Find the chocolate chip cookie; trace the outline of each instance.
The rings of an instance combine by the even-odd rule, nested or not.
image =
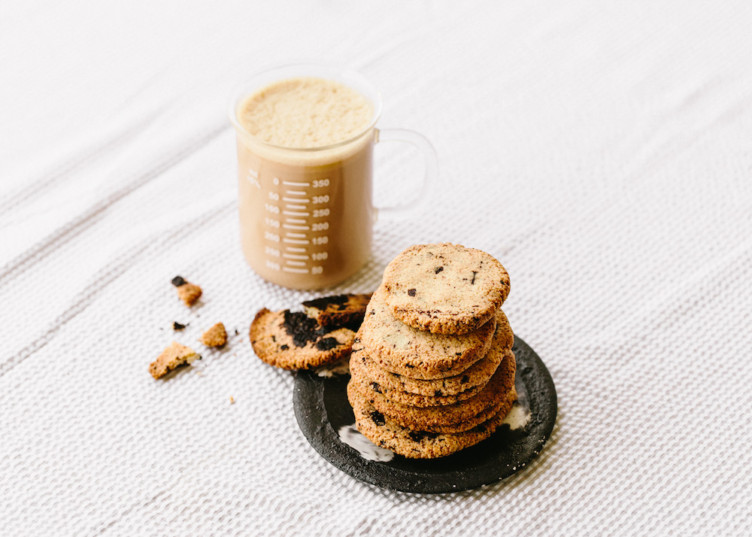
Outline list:
[[[501,315],[499,319],[491,347],[484,357],[457,375],[439,379],[427,380],[417,379],[393,373],[380,366],[360,344],[356,343],[353,347],[351,361],[360,361],[365,372],[365,376],[392,391],[403,392],[420,396],[427,396],[440,397],[453,396],[469,391],[476,392],[483,388],[490,379],[505,356],[510,353],[513,342],[513,336],[505,316]]]
[[[488,413],[495,413],[504,401],[506,393],[514,387],[516,364],[513,353],[509,354],[503,360],[491,379],[481,391],[471,398],[450,405],[426,407],[411,406],[396,402],[377,390],[368,380],[357,376],[352,376],[348,388],[348,392],[352,390],[359,393],[380,412],[399,424],[410,429],[438,432],[458,432],[470,429],[488,418]]]
[[[348,328],[329,328],[321,326],[316,320],[309,317],[304,312],[292,312],[288,310],[273,312],[265,308],[257,313],[250,327],[250,338],[253,349],[261,360],[271,365],[285,369],[308,369],[332,363],[350,354],[356,333]]]
[[[517,396],[513,387],[503,398],[495,413],[489,416],[483,421],[465,431],[456,433],[440,433],[404,427],[380,412],[359,393],[348,386],[348,397],[356,418],[356,425],[359,431],[377,445],[381,446],[407,458],[436,458],[446,456],[476,444],[489,437],[503,422]]]
[[[507,272],[498,260],[483,251],[449,243],[415,245],[403,251],[386,268],[383,279],[383,285],[387,293],[385,300],[396,318],[414,328],[442,334],[463,334],[475,330],[493,317],[496,309],[502,305],[510,290],[510,281]]]
[[[458,375],[483,357],[490,347],[497,324],[497,319],[502,319],[507,330],[508,324],[503,313],[496,315],[474,331],[460,335],[433,334],[410,327],[394,317],[385,300],[388,293],[382,285],[374,294],[367,308],[365,318],[359,332],[359,339],[369,355],[385,370],[416,379],[435,379]]]

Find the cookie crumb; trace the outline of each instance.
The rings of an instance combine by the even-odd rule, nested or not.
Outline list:
[[[202,289],[197,285],[187,282],[177,287],[177,292],[179,297],[186,305],[191,306],[199,299],[202,294]]]
[[[173,330],[176,331],[180,331],[186,328],[189,324],[190,323],[183,324],[176,321],[174,321],[173,324]]]
[[[220,321],[202,334],[200,340],[203,344],[209,347],[221,347],[225,345],[227,341],[227,335],[225,327]]]
[[[173,342],[166,348],[165,348],[155,361],[150,364],[149,369],[150,374],[156,379],[161,378],[174,369],[185,364],[191,364],[193,360],[199,358],[198,354],[192,349],[177,342]]]
[[[229,399],[230,404],[233,405],[235,402],[235,400],[233,396],[230,396]]]

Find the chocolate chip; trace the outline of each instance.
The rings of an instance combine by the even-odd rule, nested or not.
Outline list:
[[[437,433],[433,433],[422,431],[410,431],[408,434],[411,439],[416,442],[419,442],[425,438],[432,439],[437,437]]]
[[[280,349],[284,351],[284,350],[288,350],[289,349],[289,345],[285,344],[284,344],[280,346]]]
[[[412,288],[407,291],[407,294],[412,297],[416,296],[416,289],[414,288]]]
[[[385,425],[385,419],[383,414],[377,411],[372,411],[370,415],[372,420],[377,426],[381,426]]]
[[[315,341],[319,336],[316,331],[320,329],[316,320],[308,317],[305,313],[299,312],[292,312],[286,309],[283,314],[284,317],[283,326],[286,331],[293,339],[294,346],[303,347],[309,342]]]
[[[187,283],[184,279],[184,278],[178,275],[174,277],[171,281],[172,285],[176,286],[174,287],[179,287]]]
[[[434,396],[437,397],[443,396],[442,395],[442,394],[441,390],[435,390]]]
[[[332,349],[338,346],[339,342],[335,338],[331,337],[327,337],[318,341],[316,344],[316,349],[323,351],[327,351]]]
[[[463,375],[463,377],[461,379],[461,384],[467,383],[469,380],[469,376],[467,375]]]
[[[187,327],[189,323],[185,324],[180,323],[176,321],[174,321],[173,324],[173,330],[177,331],[182,330]]]
[[[473,276],[471,281],[471,285],[474,285],[475,280],[478,272],[476,271],[471,271],[473,272]]]
[[[323,297],[316,299],[305,301],[301,304],[305,307],[315,308],[323,310],[327,308],[327,306],[332,305],[339,306],[343,308],[346,304],[348,300],[348,296],[343,294],[342,295],[338,295]]]
[[[376,382],[372,382],[371,385],[372,389],[378,393],[383,393],[381,390],[380,385]]]
[[[439,266],[434,269],[435,274],[437,274],[443,271],[444,269],[444,267],[443,266]]]

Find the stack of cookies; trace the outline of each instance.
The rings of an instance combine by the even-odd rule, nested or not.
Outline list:
[[[452,244],[416,245],[404,251],[387,266],[381,285],[372,297],[357,335],[350,360],[351,379],[348,385],[348,397],[354,411],[358,430],[376,444],[409,458],[435,458],[445,456],[480,442],[489,436],[500,426],[516,399],[514,384],[516,364],[512,348],[514,337],[506,317],[500,308],[509,291],[509,277],[503,266],[488,253]]]

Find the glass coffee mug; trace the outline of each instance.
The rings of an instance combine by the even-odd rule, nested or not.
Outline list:
[[[424,173],[419,199],[423,198],[428,182],[436,177],[436,155],[431,143],[419,133],[402,129],[379,130],[375,127],[381,112],[380,94],[359,73],[324,64],[297,64],[270,69],[257,74],[243,86],[231,103],[230,117],[237,134],[240,234],[244,256],[251,267],[264,279],[286,287],[298,289],[319,289],[337,284],[357,272],[367,261],[371,252],[372,230],[377,214],[404,211],[410,204],[376,209],[372,203],[373,147],[378,141],[403,141],[417,146],[423,155]],[[307,78],[321,79],[337,82],[355,91],[370,102],[372,112],[369,122],[345,139],[334,144],[302,148],[271,144],[263,140],[262,133],[252,134],[242,120],[243,107],[250,97],[281,81]],[[287,116],[279,119],[295,123],[295,117]],[[303,122],[300,128],[309,128],[311,122]],[[288,131],[298,125],[284,125]]]

